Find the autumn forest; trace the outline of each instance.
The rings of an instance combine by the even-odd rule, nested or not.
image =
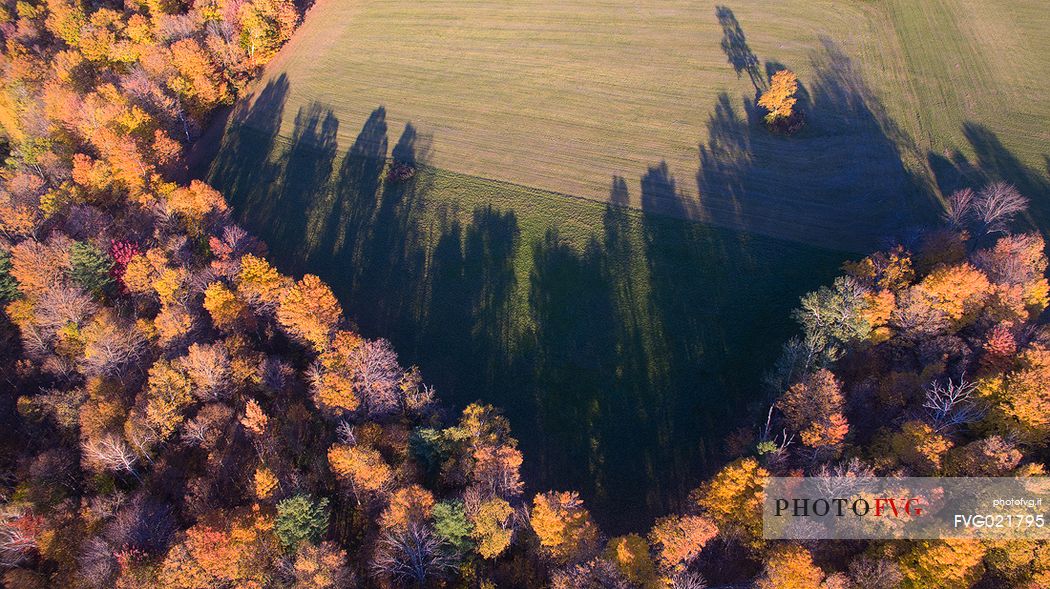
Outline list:
[[[255,236],[226,196],[192,171],[191,152],[235,106],[296,31],[309,7],[290,0],[128,0],[6,0],[0,9],[0,122],[3,143],[0,206],[0,585],[9,588],[344,589],[357,587],[711,589],[1050,588],[1050,544],[1036,540],[812,541],[763,540],[761,510],[763,478],[774,476],[1045,477],[1050,427],[1050,287],[1045,242],[1031,211],[1041,208],[1037,184],[991,177],[943,190],[939,213],[914,230],[842,264],[835,277],[790,304],[794,333],[771,365],[753,368],[754,398],[712,455],[721,458],[645,527],[615,536],[603,530],[578,488],[539,488],[523,474],[530,459],[514,435],[518,423],[480,392],[456,392],[479,401],[448,404],[422,368],[405,364],[390,340],[365,335],[339,291],[315,274],[282,274],[268,244]],[[804,94],[805,78],[784,67],[761,73],[755,63],[737,71],[756,75],[752,133],[786,138],[822,123]],[[374,182],[405,189],[428,178],[425,161],[386,156],[384,143]]]

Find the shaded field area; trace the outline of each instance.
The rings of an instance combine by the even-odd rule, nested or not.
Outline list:
[[[212,168],[211,181],[228,196],[244,222],[273,246],[273,256],[284,271],[317,273],[330,283],[365,335],[391,338],[406,363],[417,363],[445,400],[459,407],[479,399],[504,408],[527,456],[525,476],[532,489],[578,488],[608,530],[639,529],[683,499],[702,474],[722,463],[726,433],[747,422],[745,406],[762,404],[760,378],[794,328],[788,315],[798,296],[834,275],[844,254],[647,213],[647,204],[675,202],[681,182],[659,161],[628,178],[610,178],[610,205],[429,168],[429,145],[408,126],[395,140],[380,107],[363,121],[340,122],[328,109],[301,109],[292,141],[277,136],[271,109],[245,110],[236,116],[250,125],[232,127]],[[386,182],[387,156],[419,166],[420,172],[405,183]],[[358,128],[358,138],[344,155],[336,150],[334,135],[344,125]],[[283,86],[273,83],[259,100],[283,101]],[[642,204],[641,211],[624,206],[634,195]]]

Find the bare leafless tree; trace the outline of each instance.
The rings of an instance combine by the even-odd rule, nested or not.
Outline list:
[[[87,318],[95,314],[98,310],[98,306],[90,295],[77,288],[66,286],[55,286],[43,294],[35,306],[35,323],[49,333],[53,333],[57,330],[70,324],[83,325]]]
[[[394,529],[387,531],[379,541],[375,557],[372,562],[372,569],[379,576],[388,578],[397,583],[407,586],[423,587],[428,579],[440,578],[454,570],[457,564],[454,553],[428,526],[413,523],[406,529]]]
[[[125,491],[117,490],[111,494],[100,496],[93,496],[87,500],[87,507],[92,517],[102,520],[108,519],[114,516],[128,501],[128,496]]]
[[[114,376],[122,374],[145,354],[147,341],[143,333],[134,325],[118,319],[110,313],[105,313],[94,321],[87,331],[90,336],[85,347],[85,352],[79,359],[80,370],[87,376]]]
[[[985,410],[975,399],[976,384],[967,381],[962,376],[957,383],[950,379],[946,381],[936,381],[925,387],[925,401],[923,405],[934,427],[939,431],[978,420],[985,414]]]
[[[983,230],[987,234],[1006,232],[1010,223],[1017,215],[1026,211],[1029,201],[1013,186],[1004,182],[995,182],[988,185],[978,193],[973,205],[975,215]]]
[[[284,386],[289,376],[295,373],[291,365],[276,356],[267,356],[261,363],[262,380],[265,386],[275,391],[280,391]]]
[[[195,396],[205,401],[223,398],[226,394],[232,381],[232,360],[224,345],[218,343],[209,345],[191,344],[186,355],[179,359],[179,364],[185,369],[195,386],[193,390]]]
[[[397,411],[400,405],[400,392],[399,383],[403,374],[397,360],[397,356],[389,341],[382,339],[365,342],[361,349],[361,369],[358,377],[360,394],[363,408],[370,416],[386,415]]]
[[[188,420],[183,424],[180,436],[181,442],[188,446],[199,446],[210,451],[216,448],[233,420],[234,416],[233,409],[221,403],[209,403],[201,408],[193,418]]]
[[[138,457],[129,444],[116,434],[109,433],[101,436],[97,439],[89,439],[83,445],[84,456],[88,461],[105,469],[132,474],[136,474]]]
[[[354,427],[350,422],[343,420],[336,426],[336,432],[340,443],[351,446],[356,445],[356,437]]]
[[[87,541],[77,559],[79,576],[87,587],[99,588],[111,586],[119,570],[119,566],[113,547],[102,538],[94,537]]]
[[[852,561],[849,566],[849,575],[856,587],[862,587],[866,589],[896,589],[903,581],[903,576],[897,563],[889,559],[883,558],[874,558],[866,556],[860,556]]]
[[[110,545],[126,549],[130,548],[154,554],[163,552],[167,549],[178,527],[170,506],[141,495],[128,502],[104,528],[104,535]]]
[[[614,564],[605,559],[595,558],[585,562],[571,565],[554,571],[551,576],[550,589],[627,589],[632,586],[627,580],[620,569]]]
[[[402,393],[402,408],[405,413],[419,415],[425,413],[433,404],[435,400],[434,388],[422,383],[422,377],[418,367],[413,367],[403,373],[399,386]]]
[[[1038,234],[1016,234],[1000,238],[994,248],[980,250],[974,253],[971,258],[974,265],[985,273],[991,281],[1000,284],[1020,285],[1041,278],[1045,270],[1045,264],[1035,263],[1029,258],[1028,252],[1041,252],[1046,245]]]
[[[951,193],[947,198],[946,209],[943,216],[946,222],[955,229],[963,228],[973,216],[974,212],[974,203],[976,195],[972,189],[965,188]]]
[[[944,312],[932,306],[918,293],[913,290],[906,290],[899,295],[897,307],[892,311],[890,318],[890,325],[899,331],[902,337],[914,341],[921,341],[935,334],[942,333],[948,329],[950,322]]]
[[[761,454],[768,456],[768,460],[770,464],[774,464],[787,457],[787,450],[793,442],[794,434],[788,435],[787,429],[782,429],[779,434],[773,431],[773,415],[775,406],[771,405],[767,415],[767,419],[763,428],[760,432],[758,448]]]
[[[675,574],[671,579],[671,587],[674,589],[706,589],[708,586],[706,581],[701,574],[686,571]]]
[[[823,493],[830,497],[850,497],[869,490],[874,486],[876,473],[874,469],[863,462],[857,457],[832,465],[822,464],[815,474],[817,478],[815,485]]]

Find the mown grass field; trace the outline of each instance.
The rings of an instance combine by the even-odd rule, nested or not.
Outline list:
[[[226,195],[246,225],[266,239],[284,271],[317,273],[329,282],[366,335],[390,337],[407,363],[418,363],[443,398],[459,407],[478,398],[505,408],[526,453],[526,477],[531,489],[578,488],[608,531],[639,529],[680,501],[701,475],[720,465],[726,433],[764,412],[762,377],[795,329],[789,313],[800,295],[829,280],[845,260],[938,215],[940,191],[997,177],[1014,181],[1033,198],[1033,222],[1050,227],[1050,191],[1046,175],[1050,105],[1041,92],[1050,88],[1050,19],[1034,0],[750,1],[718,11],[714,3],[601,1],[441,2],[319,0],[295,38],[270,67],[250,98],[236,105],[207,176]],[[768,71],[785,66],[799,72],[808,126],[796,137],[772,137],[761,126],[752,102]],[[420,173],[404,184],[384,181],[387,158],[415,162]]]

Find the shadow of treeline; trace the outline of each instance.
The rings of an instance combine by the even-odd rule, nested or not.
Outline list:
[[[298,111],[289,140],[277,138],[288,81],[279,78],[260,91],[252,106],[237,112],[212,171],[212,182],[229,196],[241,219],[273,246],[275,261],[287,272],[316,272],[331,284],[366,336],[390,338],[407,362],[419,364],[444,397],[459,407],[479,398],[505,408],[526,451],[525,475],[532,488],[578,488],[609,532],[643,528],[653,516],[677,507],[698,479],[721,463],[724,437],[747,418],[744,406],[763,403],[758,379],[793,330],[788,313],[799,295],[831,277],[844,255],[682,221],[709,212],[682,195],[666,163],[652,166],[638,179],[642,212],[627,209],[631,189],[626,178],[613,178],[609,206],[581,204],[595,220],[593,235],[564,237],[556,221],[524,237],[518,212],[431,195],[437,171],[427,166],[429,141],[408,124],[389,155],[394,160],[414,163],[420,172],[406,182],[385,181],[388,147],[386,111],[380,106],[365,120],[355,142],[339,161],[334,139],[340,123],[327,108],[312,104]],[[721,187],[750,215],[752,183],[776,164],[755,151],[756,124],[747,118],[739,121],[725,97],[716,108],[710,147],[701,148],[701,196]],[[848,104],[863,104],[846,88],[818,82],[814,106],[833,89]]]
[[[799,137],[772,137],[760,126],[753,102],[745,98],[739,110],[727,94],[720,98],[709,123],[710,140],[699,148],[699,201],[687,197],[667,164],[653,163],[635,179],[612,177],[608,205],[528,192],[520,199],[496,198],[520,187],[461,176],[430,167],[430,138],[408,124],[391,147],[385,108],[377,108],[363,121],[339,121],[328,108],[314,103],[299,110],[287,139],[278,136],[289,82],[278,77],[234,110],[222,147],[211,166],[210,181],[228,197],[240,220],[273,247],[273,259],[285,273],[317,273],[331,285],[365,336],[390,338],[406,364],[418,364],[443,399],[458,408],[479,399],[505,409],[526,456],[524,474],[530,490],[578,489],[608,533],[645,529],[655,516],[680,508],[691,488],[725,460],[724,439],[769,405],[759,380],[796,329],[789,314],[801,295],[832,279],[847,254],[762,236],[763,224],[825,223],[829,240],[889,234],[933,209],[935,198],[918,187],[901,160],[906,141],[839,48],[828,42],[813,58],[815,77],[801,95],[810,123]],[[993,139],[975,129],[976,167],[994,167],[996,176],[1025,172]],[[361,125],[356,141],[341,155],[334,142],[338,126]],[[418,173],[402,182],[386,177],[389,159],[414,165]],[[759,232],[737,232],[681,219],[704,218],[757,228]],[[449,191],[446,186],[473,182],[471,190]],[[627,207],[637,189],[642,210]]]
[[[535,212],[434,193],[434,183],[444,172],[429,167],[429,139],[408,124],[391,150],[385,109],[377,108],[363,123],[355,143],[340,157],[333,140],[340,124],[329,110],[315,104],[300,109],[288,139],[277,136],[288,82],[280,78],[259,91],[255,106],[238,110],[211,169],[210,181],[227,195],[241,220],[271,245],[274,262],[286,273],[317,273],[333,287],[350,316],[366,336],[390,338],[407,364],[418,364],[444,400],[459,408],[480,398],[506,410],[526,455],[525,476],[531,490],[578,489],[608,532],[643,529],[653,518],[679,506],[698,479],[723,461],[723,439],[733,427],[746,422],[745,407],[759,391],[759,377],[793,329],[788,312],[798,296],[831,276],[843,255],[713,228],[646,211],[655,202],[696,206],[679,194],[666,164],[654,165],[637,182],[644,211],[629,209],[631,187],[625,178],[612,178],[610,204],[576,203],[592,233],[562,232],[561,219],[535,218]],[[398,182],[386,177],[387,158],[418,166],[413,178]]]

